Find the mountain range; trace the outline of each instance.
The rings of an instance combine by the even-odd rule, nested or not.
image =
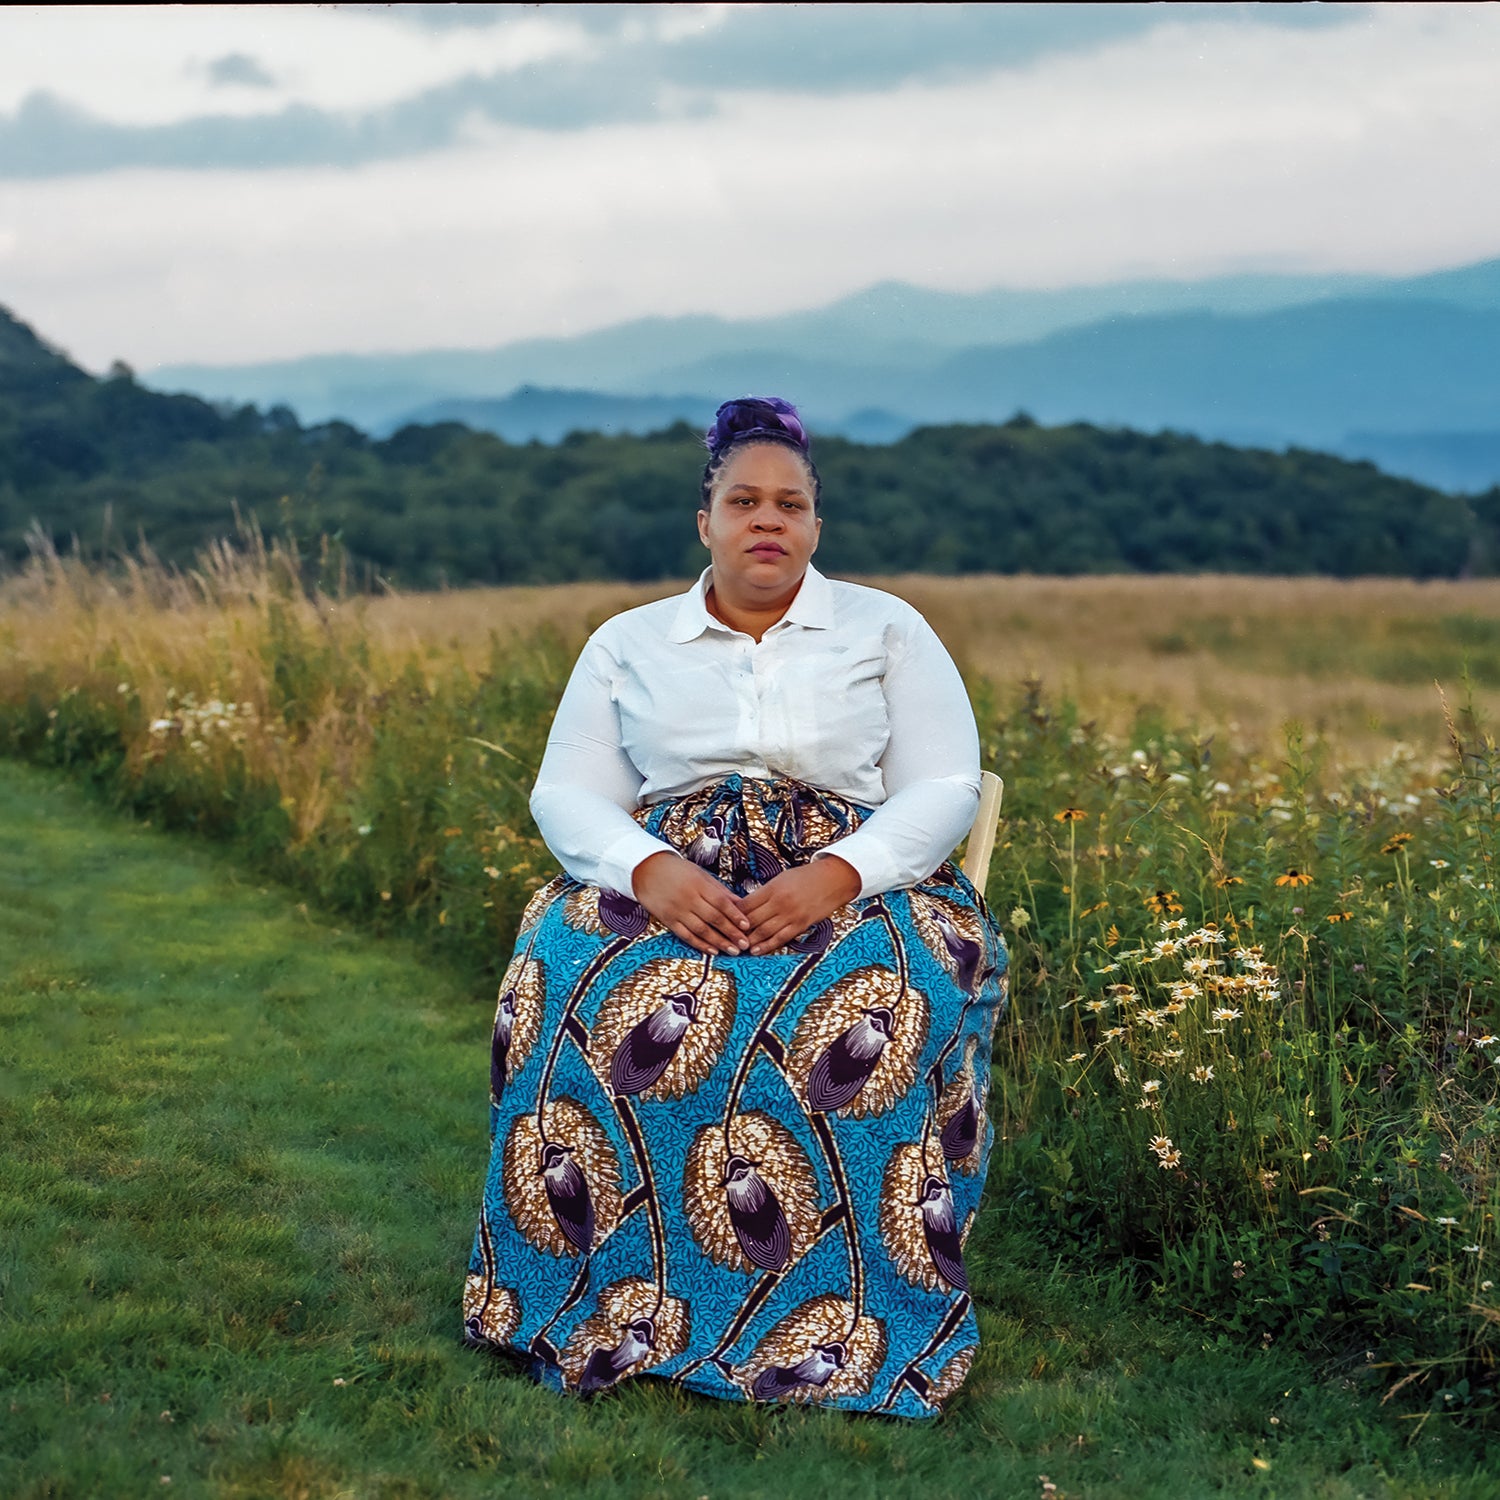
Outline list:
[[[920,424],[1002,421],[1021,410],[1046,423],[1085,421],[1273,447],[1302,446],[1373,460],[1388,470],[1453,490],[1475,491],[1500,481],[1500,259],[1414,277],[1254,274],[1191,282],[1143,281],[1057,290],[999,289],[965,294],[889,282],[813,310],[761,319],[647,318],[567,338],[530,339],[488,349],[328,355],[253,365],[160,366],[143,376],[156,389],[189,391],[209,399],[291,407],[305,423],[339,418],[382,434],[417,423],[459,421],[515,441],[554,441],[570,431],[647,432],[681,418],[701,426],[724,395],[759,390],[791,395],[815,428],[865,442],[893,442]]]
[[[403,587],[685,577],[701,564],[693,514],[705,454],[693,425],[660,422],[673,401],[589,395],[584,427],[623,419],[653,425],[651,435],[575,431],[556,444],[507,442],[459,421],[406,424],[382,439],[341,421],[302,426],[294,412],[151,391],[119,362],[103,377],[89,375],[8,310],[0,307],[0,573],[46,545],[107,562],[141,539],[167,564],[190,567],[205,547],[272,528],[304,559],[306,584],[349,576]],[[820,559],[839,572],[1213,572],[1441,577],[1492,576],[1500,569],[1500,485],[1475,495],[1449,494],[1357,462],[1301,448],[1285,452],[1079,422],[1049,427],[1021,414],[1003,423],[931,423],[875,445],[824,433],[816,446],[832,523]],[[510,403],[535,422],[550,398],[524,389]],[[942,365],[951,381],[977,382],[961,349]],[[1032,360],[1039,344],[999,351]]]

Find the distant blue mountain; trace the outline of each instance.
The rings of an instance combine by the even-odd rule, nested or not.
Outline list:
[[[1393,297],[1430,277],[1406,282],[1367,276],[1258,274],[1220,277],[1193,282],[1143,281],[1064,289],[995,289],[974,293],[945,292],[897,282],[882,283],[817,309],[768,318],[732,320],[709,316],[640,319],[571,337],[522,340],[493,348],[364,354],[329,354],[255,364],[160,366],[142,377],[158,390],[184,389],[211,399],[290,405],[307,421],[341,418],[373,428],[434,401],[458,397],[501,398],[522,385],[645,395],[686,388],[662,383],[665,371],[701,361],[765,356],[914,372],[963,347],[1035,341],[1055,332],[1109,319],[1194,310],[1255,313],[1372,291]],[[1489,298],[1488,306],[1500,306],[1500,261],[1438,276],[1469,278],[1439,300]]]
[[[159,369],[147,377],[157,388],[185,388],[213,399],[291,405],[307,422],[339,417],[387,433],[406,422],[462,421],[513,440],[554,439],[569,430],[642,431],[681,419],[700,424],[724,395],[773,390],[798,400],[814,427],[868,441],[894,441],[919,423],[1002,420],[1021,409],[1048,423],[1077,420],[1183,432],[1275,447],[1294,444],[1365,457],[1431,483],[1472,490],[1500,480],[1500,462],[1483,438],[1500,428],[1500,260],[1409,278],[1247,275],[1194,283],[1154,281],[1061,290],[999,290],[961,295],[888,282],[811,312],[737,322],[711,317],[647,319],[568,339],[527,340],[493,349],[388,355],[332,355],[265,365]]]
[[[1469,432],[1351,432],[1336,451],[1342,456],[1368,459],[1390,474],[1413,478],[1451,492],[1477,492],[1500,482],[1500,430]]]
[[[1333,301],[1251,316],[1189,314],[1115,321],[1061,333],[1030,345],[962,351],[933,369],[898,406],[919,419],[994,420],[1022,407],[1043,423],[1078,420],[1149,428],[1168,427],[1235,441],[1324,446],[1341,441],[1352,431],[1462,430],[1491,427],[1500,413],[1500,310],[1468,310],[1434,302]]]
[[[522,443],[534,440],[555,443],[573,431],[644,434],[670,427],[675,421],[688,420],[696,427],[707,428],[717,404],[712,398],[612,396],[588,391],[553,390],[527,385],[501,399],[451,398],[422,406],[375,430],[375,436],[386,437],[403,425],[458,422],[477,430],[492,432],[510,442]]]

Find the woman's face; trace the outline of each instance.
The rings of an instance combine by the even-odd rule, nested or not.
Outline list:
[[[771,595],[798,586],[818,542],[822,520],[815,514],[811,476],[798,454],[780,443],[751,443],[735,452],[715,480],[709,509],[698,511],[699,536],[712,555],[715,581],[745,588],[758,595]]]

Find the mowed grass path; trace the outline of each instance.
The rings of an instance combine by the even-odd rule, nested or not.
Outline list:
[[[921,1426],[800,1409],[766,1411],[690,1397],[650,1381],[588,1403],[558,1398],[458,1339],[458,1298],[484,1161],[489,1004],[412,952],[337,929],[200,846],[117,820],[58,779],[0,762],[0,1496],[37,1497],[180,1495],[298,1497],[557,1495],[698,1497],[1039,1496],[1044,1473],[1068,1496],[1500,1496],[1481,1434],[1380,1409],[1378,1382],[1317,1373],[1294,1355],[1215,1344],[1187,1317],[1149,1313],[1116,1280],[1038,1258],[993,1199],[974,1241],[972,1267],[986,1343],[969,1385],[941,1424]]]

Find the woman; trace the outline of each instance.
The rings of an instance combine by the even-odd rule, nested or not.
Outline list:
[[[985,1113],[991,1034],[1005,995],[1005,951],[977,893],[945,857],[970,824],[978,801],[978,735],[958,671],[919,613],[890,594],[826,579],[810,565],[821,531],[819,480],[795,409],[778,399],[726,402],[710,432],[697,527],[712,560],[692,591],[615,616],[584,647],[557,712],[530,805],[545,840],[566,871],[532,898],[501,988],[492,1047],[492,1159],[463,1304],[469,1338],[529,1355],[537,1378],[585,1394],[644,1372],[717,1396],[932,1416],[965,1376],[978,1341],[961,1249],[976,1211],[990,1144]]]

